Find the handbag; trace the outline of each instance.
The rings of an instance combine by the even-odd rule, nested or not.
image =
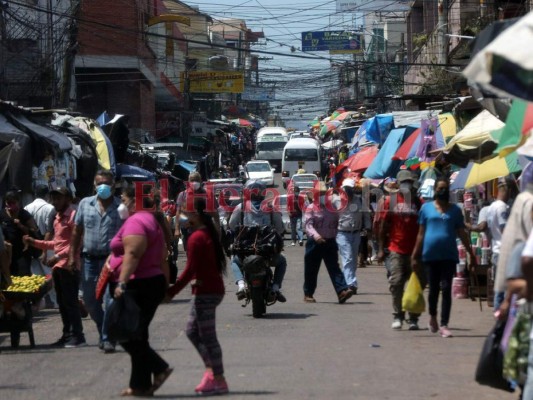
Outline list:
[[[422,314],[425,310],[425,300],[423,295],[423,291],[418,277],[415,272],[412,272],[403,295],[402,300],[402,310],[415,314]]]
[[[141,335],[140,324],[140,308],[135,301],[130,291],[125,290],[120,297],[113,299],[106,311],[105,320],[107,326],[109,339],[112,341],[121,342],[126,342],[137,338]]]
[[[480,355],[475,374],[475,379],[479,384],[502,390],[509,392],[513,392],[514,390],[509,381],[504,378],[503,373],[503,353],[500,347],[500,343],[502,338],[505,327],[505,321],[498,320],[486,338]]]
[[[104,298],[105,291],[113,275],[108,263],[107,261],[103,266],[99,275],[96,286],[95,290],[95,294],[96,300],[100,301]]]

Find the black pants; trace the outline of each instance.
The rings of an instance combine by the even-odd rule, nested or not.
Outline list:
[[[152,384],[152,374],[159,374],[165,371],[169,366],[150,346],[148,341],[149,337],[149,326],[154,316],[158,306],[165,296],[166,284],[163,274],[158,276],[144,279],[133,279],[128,282],[127,289],[131,292],[134,299],[140,308],[140,314],[141,334],[140,338],[120,343],[131,358],[132,367],[129,388],[136,390],[148,390]],[[116,285],[112,285],[113,290]]]
[[[456,261],[443,260],[441,261],[436,261],[426,262],[425,266],[427,274],[427,279],[429,286],[428,303],[430,316],[435,317],[437,316],[437,311],[439,292],[442,291],[442,304],[440,326],[448,326],[451,311],[452,301],[452,282],[456,267]]]
[[[80,273],[78,270],[70,271],[60,268],[54,268],[52,272],[52,276],[57,297],[57,301],[63,325],[63,336],[74,336],[79,337],[83,335],[83,329],[78,300],[78,295],[80,280]]]

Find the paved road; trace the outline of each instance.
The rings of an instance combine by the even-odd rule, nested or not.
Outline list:
[[[265,319],[252,319],[250,307],[241,308],[235,297],[233,284],[227,278],[227,295],[218,312],[218,333],[223,348],[227,379],[231,390],[230,398],[245,399],[256,397],[266,399],[451,399],[455,398],[507,400],[517,396],[478,386],[473,379],[474,369],[483,340],[491,325],[491,315],[487,308],[480,312],[478,304],[468,300],[454,300],[451,323],[455,336],[446,340],[425,330],[416,332],[390,330],[391,308],[384,268],[375,265],[359,270],[360,293],[343,305],[337,304],[334,291],[324,268],[321,269],[315,305],[303,303],[302,283],[303,275],[303,247],[289,247],[286,252],[289,263],[284,289],[289,302],[271,307]],[[89,347],[78,349],[51,349],[45,345],[54,341],[60,332],[60,320],[56,311],[44,311],[35,318],[36,349],[27,348],[27,336],[23,334],[20,351],[9,349],[9,339],[3,333],[0,337],[0,399],[101,399],[116,398],[121,389],[127,386],[129,367],[128,355],[121,351],[108,356],[100,353],[96,346],[97,336],[91,320],[84,320]],[[178,296],[173,303],[161,306],[152,326],[152,344],[176,370],[158,394],[160,398],[194,398],[194,388],[202,374],[201,362],[184,334],[189,306],[190,295],[188,290]],[[427,315],[422,315],[421,326],[427,325]]]

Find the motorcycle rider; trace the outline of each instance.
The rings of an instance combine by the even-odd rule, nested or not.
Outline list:
[[[244,189],[244,202],[240,204],[234,209],[229,222],[230,229],[234,231],[239,225],[248,226],[252,226],[257,225],[261,226],[272,225],[279,234],[283,235],[284,230],[281,213],[276,211],[272,208],[272,204],[262,204],[265,199],[265,191],[266,187],[261,181],[248,181]],[[282,254],[277,254],[272,261],[275,266],[275,269],[271,293],[268,300],[273,301],[286,302],[286,298],[280,291],[287,264],[286,259]],[[244,299],[246,295],[246,287],[243,274],[241,270],[242,264],[242,259],[235,254],[232,259],[231,266],[238,289],[236,293],[238,300]],[[244,213],[243,210],[243,204],[244,203]]]

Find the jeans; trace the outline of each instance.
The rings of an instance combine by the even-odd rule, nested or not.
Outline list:
[[[361,238],[359,232],[345,232],[339,231],[336,237],[336,241],[341,259],[342,265],[342,269],[346,283],[350,286],[358,287],[356,274],[357,266],[357,259],[359,251],[360,240]]]
[[[326,239],[325,243],[319,244],[312,238],[308,237],[305,248],[304,265],[304,283],[303,288],[305,296],[313,296],[317,285],[317,280],[321,262],[323,259],[332,283],[337,294],[348,288],[345,278],[339,266],[338,259],[338,247],[335,239]]]
[[[287,263],[286,259],[283,254],[278,254],[273,258],[272,263],[275,267],[274,275],[273,280],[273,284],[278,286],[279,290],[281,288],[284,276],[286,272]],[[234,278],[236,283],[241,280],[244,280],[244,276],[242,270],[242,260],[236,255],[232,257],[231,266]]]
[[[121,345],[130,356],[132,366],[129,387],[135,390],[148,390],[152,384],[152,374],[157,375],[163,373],[170,366],[150,347],[149,340],[149,326],[159,305],[165,296],[166,282],[163,275],[159,275],[154,277],[142,279],[133,279],[128,282],[127,287],[140,309],[140,330],[141,334],[139,338],[120,343]],[[110,288],[114,289],[117,284],[113,284]]]
[[[301,216],[298,216],[294,217],[290,217],[291,229],[291,238],[292,242],[295,242],[296,240],[301,241],[303,240],[302,222],[302,218]]]
[[[411,256],[410,254],[402,254],[391,252],[389,257],[389,267],[390,275],[388,279],[389,281],[389,289],[392,295],[393,314],[395,319],[405,320],[405,313],[402,309],[402,299],[403,297],[405,284],[408,280],[412,272],[410,260]],[[426,280],[424,274],[416,274],[423,289],[425,286]],[[420,315],[421,314],[409,313],[409,320],[413,322],[417,322]]]
[[[440,326],[448,326],[451,311],[452,299],[451,293],[452,289],[452,282],[454,274],[456,270],[456,262],[453,260],[443,260],[441,261],[424,262],[427,273],[427,277],[429,285],[428,304],[429,312],[430,316],[435,317],[437,316],[437,309],[439,293],[442,290],[442,305]]]
[[[71,336],[71,335],[79,338],[83,336],[83,329],[79,306],[78,303],[78,293],[80,277],[80,272],[76,270],[70,271],[60,268],[54,268],[52,274],[54,285],[57,295],[57,300],[63,326],[63,337]]]
[[[95,293],[96,286],[100,272],[105,262],[105,259],[90,259],[84,256],[82,264],[82,281],[83,297],[85,305],[92,319],[96,323],[101,341],[108,341],[107,332],[107,328],[105,324],[105,310],[109,304],[111,299],[109,291],[105,291],[103,300],[98,301],[96,298]]]
[[[494,311],[498,310],[500,307],[505,297],[505,291],[502,292],[494,291],[494,301],[493,305]],[[499,257],[499,253],[493,253],[491,258],[492,268],[492,275],[494,278],[496,277],[497,267]]]

